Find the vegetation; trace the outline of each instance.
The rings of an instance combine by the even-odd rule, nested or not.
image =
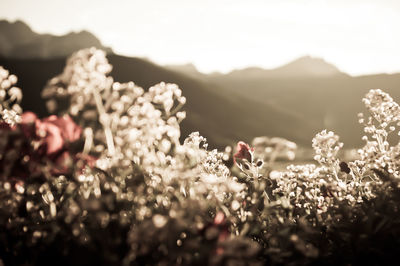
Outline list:
[[[21,111],[22,91],[14,86],[18,79],[0,67],[0,99],[1,103],[0,150],[0,259],[7,265],[38,265],[52,263],[71,265],[217,265],[390,264],[400,251],[400,204],[399,166],[400,144],[395,134],[399,132],[400,108],[387,93],[380,90],[370,90],[363,99],[368,115],[359,115],[359,122],[363,125],[365,145],[359,149],[359,159],[349,162],[340,161],[338,154],[343,145],[336,134],[323,129],[312,141],[316,164],[288,166],[284,171],[274,169],[274,159],[281,157],[293,158],[296,144],[285,139],[261,137],[254,139],[251,146],[239,140],[235,152],[229,146],[222,152],[208,149],[207,140],[197,132],[192,133],[181,143],[180,124],[187,114],[181,109],[186,100],[177,84],[161,83],[145,90],[131,82],[119,83],[109,76],[112,69],[103,51],[92,48],[78,51],[69,58],[64,72],[49,81],[42,94],[52,115],[41,119],[33,113]]]

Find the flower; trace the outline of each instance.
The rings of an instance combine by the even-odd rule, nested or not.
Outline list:
[[[245,159],[250,162],[252,162],[253,158],[253,156],[254,148],[250,148],[250,146],[244,142],[243,141],[239,141],[237,145],[237,152],[234,154],[233,159],[234,157],[234,162],[237,163],[236,160],[239,159]]]
[[[21,115],[20,122],[12,126],[4,122],[0,123],[0,132],[3,141],[0,145],[1,152],[6,155],[0,159],[0,169],[5,175],[23,179],[33,176],[38,176],[42,174],[44,167],[50,163],[53,167],[49,170],[51,174],[70,174],[72,169],[79,169],[76,171],[82,171],[86,164],[90,167],[94,166],[96,159],[89,155],[76,154],[69,144],[78,140],[81,136],[82,130],[69,116],[58,117],[54,115],[40,120],[35,113],[30,112],[26,112]]]
[[[35,123],[38,118],[33,112],[24,112],[21,116],[21,122],[19,126],[20,126],[22,131],[27,139],[30,139],[34,137],[35,135],[36,130]]]
[[[338,163],[337,155],[339,151],[343,146],[343,142],[339,142],[339,136],[330,131],[328,132],[326,129],[316,134],[312,141],[312,146],[316,154],[313,158],[321,164],[328,166],[332,166]]]
[[[62,117],[58,117],[54,115],[50,116],[50,117],[43,119],[43,123],[48,123],[56,126],[59,128],[61,135],[63,139],[69,142],[73,142],[79,139],[82,132],[82,129],[73,121],[69,115],[66,115]]]
[[[48,155],[56,153],[62,150],[66,142],[72,142],[77,141],[80,137],[82,131],[81,127],[76,124],[71,118],[70,116],[66,115],[62,117],[58,117],[54,115],[48,117],[41,120],[35,114],[31,112],[26,112],[21,115],[21,127],[24,134],[28,139],[40,139],[45,147],[46,153]]]
[[[39,118],[32,112],[24,112],[21,116],[22,121],[20,122],[23,124],[35,123],[34,122]]]
[[[61,129],[56,125],[50,122],[45,121],[43,122],[39,120],[36,120],[36,131],[38,136],[42,138],[43,141],[46,148],[46,154],[48,155],[53,154],[59,151],[63,148],[64,144],[64,138],[63,138]]]

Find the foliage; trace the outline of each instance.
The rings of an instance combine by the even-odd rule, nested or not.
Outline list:
[[[76,52],[68,60],[64,72],[51,80],[42,92],[52,116],[40,119],[30,112],[22,112],[18,105],[22,96],[21,90],[13,86],[18,80],[4,69],[0,69],[1,122],[0,131],[0,198],[0,259],[7,264],[37,265],[52,262],[79,265],[95,264],[106,265],[194,265],[331,264],[390,263],[399,250],[400,222],[398,207],[400,202],[399,159],[400,144],[389,135],[395,131],[400,117],[400,109],[390,96],[380,90],[371,90],[363,100],[370,116],[360,115],[360,123],[364,123],[366,145],[359,150],[360,158],[352,162],[342,162],[337,154],[343,145],[335,133],[322,130],[312,141],[317,164],[288,166],[284,171],[272,170],[275,159],[283,156],[293,160],[296,144],[280,138],[261,137],[254,139],[252,146],[240,141],[233,156],[229,147],[223,152],[208,149],[207,140],[197,132],[192,133],[181,144],[179,123],[187,116],[181,109],[186,100],[177,84],[159,83],[145,91],[132,82],[120,84],[108,76],[112,68],[102,51],[92,48]],[[229,154],[235,163],[232,169],[228,169]]]

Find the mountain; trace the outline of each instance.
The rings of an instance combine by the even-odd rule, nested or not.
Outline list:
[[[75,32],[60,36],[56,36],[49,34],[39,34],[32,31],[28,25],[21,21],[9,22],[5,20],[0,20],[0,56],[7,58],[19,58],[23,59],[34,58],[44,58],[65,57],[80,49],[91,47],[96,47],[104,50],[110,53],[111,49],[104,46],[101,43],[94,35],[87,31]]]
[[[337,67],[321,58],[308,56],[304,56],[277,68],[273,69],[266,69],[258,67],[249,67],[247,68],[234,70],[226,74],[222,74],[218,72],[206,75],[198,71],[194,65],[190,63],[179,65],[165,65],[166,68],[174,71],[179,72],[198,79],[206,79],[207,76],[216,79],[220,78],[225,79],[225,78],[238,79],[256,79],[269,78],[273,79],[278,78],[293,78],[316,77],[327,77],[344,76],[348,75],[340,71]]]
[[[126,57],[112,54],[107,56],[114,69],[111,74],[116,81],[123,82],[132,81],[146,89],[153,85],[162,81],[178,84],[187,100],[186,106],[187,116],[182,125],[182,137],[186,137],[191,132],[198,131],[207,138],[212,147],[222,148],[226,145],[230,145],[239,140],[249,141],[253,138],[260,135],[281,136],[300,143],[307,143],[313,132],[308,122],[289,112],[285,112],[273,106],[259,104],[252,100],[235,93],[226,94],[224,90],[217,85],[206,81],[202,81],[164,68],[142,59]],[[25,110],[31,110],[42,116],[48,115],[40,95],[42,89],[49,79],[62,72],[66,58],[37,59],[20,59],[0,58],[0,64],[13,73],[17,75],[19,79],[18,86],[22,88],[24,95],[22,106]],[[288,125],[298,128],[295,135],[293,129]]]
[[[235,70],[225,75],[231,78],[249,79],[262,78],[293,78],[316,77],[330,77],[334,76],[345,75],[338,68],[322,59],[309,56],[304,56],[293,61],[287,64],[277,68],[273,69],[265,69],[257,67],[251,67],[243,69]]]
[[[381,74],[353,77],[341,72],[338,68],[322,59],[305,56],[280,67],[270,70],[254,67],[233,71],[227,74],[211,75],[202,75],[200,79],[218,87],[220,93],[226,95],[239,95],[244,99],[252,101],[266,116],[270,115],[262,109],[264,107],[273,108],[279,112],[295,117],[300,121],[308,121],[303,125],[311,127],[313,134],[308,134],[308,142],[304,143],[308,147],[314,134],[324,129],[332,130],[337,133],[345,144],[345,148],[352,148],[364,145],[361,139],[364,134],[362,125],[358,124],[357,114],[367,111],[362,103],[362,99],[370,89],[380,88],[391,95],[396,102],[400,103],[400,74]],[[289,139],[293,140],[301,134],[302,126],[298,127],[288,124],[280,126],[293,129]],[[277,115],[274,125],[285,123]]]
[[[358,147],[364,143],[361,138],[364,134],[362,126],[358,124],[357,114],[361,112],[367,113],[367,111],[362,103],[362,99],[369,90],[379,88],[390,94],[396,102],[400,103],[400,74],[382,74],[353,77],[344,74],[342,75],[328,76],[276,77],[272,78],[269,76],[246,77],[240,78],[229,75],[214,77],[209,76],[207,81],[215,84],[225,91],[226,94],[235,93],[239,94],[244,98],[254,101],[261,106],[270,106],[296,115],[311,124],[315,134],[325,128],[331,130],[337,133],[345,144],[346,148]],[[286,125],[294,131],[293,135],[297,134],[297,128],[290,125]],[[312,136],[309,137],[309,143],[310,145]]]
[[[202,77],[205,74],[203,74],[197,70],[197,68],[191,63],[186,63],[188,64],[184,64],[178,65],[180,64],[172,65],[165,65],[164,67],[170,70],[177,72],[182,73],[186,75],[191,77],[198,78]]]

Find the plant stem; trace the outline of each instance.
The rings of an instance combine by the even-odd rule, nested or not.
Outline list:
[[[98,91],[94,88],[92,90],[96,105],[98,112],[99,112],[100,122],[102,124],[105,134],[106,141],[108,149],[108,154],[109,156],[113,156],[115,152],[115,148],[112,133],[110,126],[110,122],[109,120],[101,119],[107,116],[107,114],[103,105],[102,99]]]

